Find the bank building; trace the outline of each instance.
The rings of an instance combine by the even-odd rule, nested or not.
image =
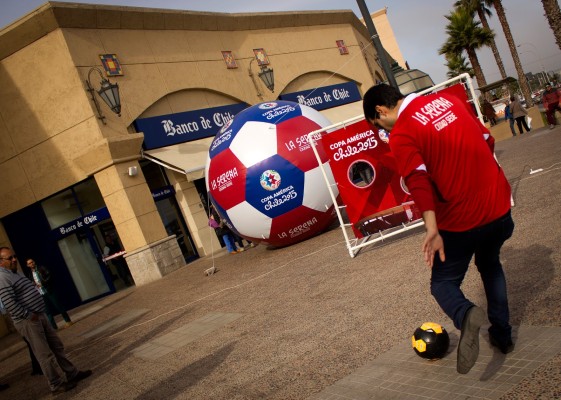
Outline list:
[[[374,84],[386,79],[367,29],[351,10],[232,14],[49,2],[0,30],[0,175],[3,189],[0,204],[0,245],[12,247],[24,269],[27,256],[48,267],[57,276],[56,289],[68,310],[125,288],[129,284],[141,285],[156,280],[220,247],[217,236],[209,234],[204,168],[210,142],[223,124],[249,105],[277,99],[307,102],[334,123],[362,114],[362,94]],[[330,102],[318,102],[312,91],[346,94]],[[378,13],[384,30],[388,26],[385,9]],[[124,267],[130,282],[121,274]]]

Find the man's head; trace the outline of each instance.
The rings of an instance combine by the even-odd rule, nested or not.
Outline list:
[[[384,84],[380,84],[370,88],[364,95],[363,104],[363,109],[366,120],[377,127],[382,128],[388,131],[393,127],[397,119],[398,106],[404,97],[397,88]]]
[[[549,84],[546,84],[546,89],[547,91],[551,90],[551,84],[547,83]]]
[[[16,256],[12,250],[13,249],[11,249],[7,247],[1,247],[0,250],[0,267],[7,269],[13,272],[17,272],[17,260]]]
[[[34,270],[36,268],[36,264],[34,260],[30,258],[26,260],[26,264],[29,269]]]

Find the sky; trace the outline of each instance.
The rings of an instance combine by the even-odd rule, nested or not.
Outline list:
[[[445,27],[448,21],[444,18],[453,8],[454,0],[431,0],[421,2],[417,0],[365,0],[370,13],[388,6],[388,17],[403,56],[411,68],[421,70],[429,74],[435,83],[439,83],[447,79],[444,56],[438,55],[438,50],[446,40]],[[514,40],[517,45],[521,62],[525,72],[557,71],[561,70],[561,51],[557,45],[544,13],[542,4],[537,0],[502,0]],[[160,0],[156,2],[152,0],[107,0],[61,1],[66,2],[174,9],[231,13],[312,10],[330,10],[351,9],[359,18],[363,17],[355,0],[283,0],[278,2],[263,0]],[[0,29],[10,24],[45,3],[43,0],[0,0]],[[518,78],[498,17],[494,14],[489,20],[490,27],[495,31],[497,45],[505,67],[507,75]],[[502,79],[490,48],[479,50],[478,55],[487,83]]]

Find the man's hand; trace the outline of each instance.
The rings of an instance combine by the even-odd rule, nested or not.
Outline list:
[[[440,261],[445,261],[445,256],[443,240],[438,231],[435,213],[431,210],[423,212],[423,218],[425,223],[426,235],[422,245],[422,250],[426,264],[432,268],[435,254],[437,251],[439,254]]]
[[[30,320],[34,322],[36,322],[39,318],[39,314],[32,312],[31,315]]]
[[[432,268],[434,260],[434,256],[437,251],[441,261],[445,261],[445,255],[443,241],[438,231],[434,232],[428,232],[428,230],[423,242],[422,249],[424,255],[424,259],[427,265]]]

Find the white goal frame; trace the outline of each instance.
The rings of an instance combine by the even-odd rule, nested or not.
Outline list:
[[[352,224],[345,222],[342,211],[347,207],[344,203],[339,204],[333,188],[338,184],[329,178],[316,147],[318,142],[324,135],[364,119],[364,114],[354,117],[312,132],[307,135],[308,140],[315,155],[322,172],[324,179],[332,199],[349,254],[353,259],[362,248],[371,245],[389,238],[420,227],[424,225],[422,219],[416,220],[369,235],[362,238],[357,238],[352,231]],[[466,84],[471,96],[470,101],[474,103],[478,118],[483,123],[483,117],[480,108],[479,102],[475,94],[472,81],[469,74],[465,73],[419,92],[420,95],[436,91],[438,89],[447,87],[460,82]]]

